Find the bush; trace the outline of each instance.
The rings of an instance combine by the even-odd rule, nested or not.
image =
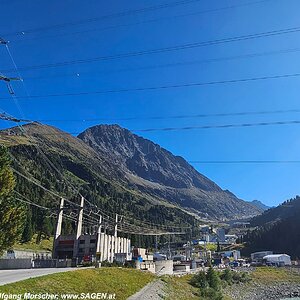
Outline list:
[[[200,291],[200,295],[206,300],[223,300],[223,296],[221,292],[209,287],[206,288],[201,290]]]
[[[221,274],[220,276],[221,280],[222,280],[229,284],[229,285],[232,284],[233,278],[232,271],[228,269],[225,269]]]
[[[204,271],[200,271],[200,272],[193,276],[190,281],[190,284],[194,286],[194,287],[201,288],[206,288],[208,285],[207,278],[206,280],[206,275]]]
[[[208,282],[209,287],[213,288],[215,290],[219,290],[220,288],[220,279],[216,271],[211,267],[210,267],[207,272],[206,277],[207,282]]]

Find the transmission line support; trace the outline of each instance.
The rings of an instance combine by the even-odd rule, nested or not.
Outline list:
[[[4,44],[4,45],[8,44],[8,42],[2,38],[0,36],[0,44]]]
[[[8,77],[0,74],[0,81],[4,81],[6,83],[8,90],[11,95],[14,95],[15,94],[13,89],[11,85],[11,81],[22,81],[22,79],[17,77]]]

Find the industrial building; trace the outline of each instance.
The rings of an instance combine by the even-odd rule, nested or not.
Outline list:
[[[285,254],[270,254],[272,255],[267,255],[263,257],[263,260],[268,264],[278,266],[283,266],[292,265],[291,261],[291,257],[289,255]]]
[[[96,234],[83,234],[82,230],[83,226],[84,199],[82,196],[80,208],[78,212],[76,234],[61,235],[64,210],[64,198],[61,199],[54,239],[53,258],[62,259],[75,259],[79,262],[84,261],[93,261],[97,260],[99,262],[107,261],[112,262],[118,257],[119,258],[122,256],[124,260],[131,260],[131,240],[117,235],[117,223],[116,223],[114,235],[110,235],[106,232],[102,222],[102,218],[100,217]]]
[[[262,262],[263,258],[268,255],[272,255],[273,253],[273,251],[259,251],[261,252],[257,252],[251,253],[251,258],[252,262]]]

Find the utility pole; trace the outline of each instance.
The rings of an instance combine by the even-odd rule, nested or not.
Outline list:
[[[13,88],[12,87],[10,83],[12,81],[22,81],[22,79],[21,78],[13,77],[9,77],[5,76],[2,74],[0,74],[0,81],[2,81],[6,82],[8,90],[10,94],[14,94]],[[0,36],[0,43],[1,45],[5,45],[7,48],[8,50],[8,45],[7,47],[8,42],[2,38]]]

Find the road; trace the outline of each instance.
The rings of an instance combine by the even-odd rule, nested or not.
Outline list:
[[[0,286],[6,284],[16,282],[30,278],[38,277],[40,276],[57,273],[70,271],[79,270],[76,268],[47,268],[43,269],[28,269],[8,270],[0,270]]]

